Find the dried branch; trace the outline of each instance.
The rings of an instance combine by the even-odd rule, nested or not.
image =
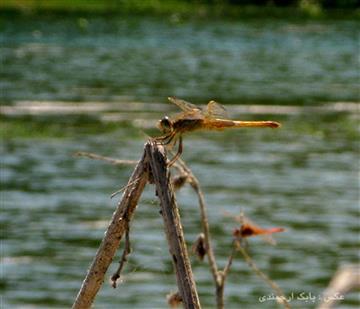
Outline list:
[[[140,178],[137,178],[135,179],[131,182],[127,182],[129,183],[118,190],[112,193],[110,197],[111,199],[115,197],[117,195],[122,192],[127,188],[135,184]]]
[[[129,233],[129,225],[126,230],[125,239],[125,243],[123,253],[120,261],[119,262],[119,266],[115,273],[112,275],[111,279],[112,283],[112,287],[115,288],[117,287],[117,280],[120,278],[122,270],[124,266],[127,261],[127,256],[131,253],[131,249]]]
[[[128,224],[131,219],[137,205],[139,199],[148,179],[148,172],[145,151],[142,158],[138,163],[128,183],[133,183],[133,185],[127,187],[123,194],[122,199],[113,215],[112,219],[108,227],[104,237],[93,261],[83,282],[80,290],[73,305],[72,309],[79,309],[90,308],[98,291],[103,283],[105,274],[114,256],[123,235],[127,231]],[[139,181],[134,182],[135,178]]]
[[[203,227],[202,248],[207,255],[209,264],[216,288],[217,309],[224,309],[224,291],[225,281],[230,269],[236,250],[240,251],[246,261],[256,274],[264,280],[276,293],[279,299],[285,308],[291,308],[280,288],[258,268],[238,239],[235,240],[228,261],[223,270],[219,272],[211,244],[210,231],[206,209],[205,200],[199,182],[192,172],[182,160],[178,159],[174,166],[179,170],[180,174],[172,185],[163,147],[150,141],[145,146],[144,155],[137,165],[127,185],[120,190],[125,190],[122,199],[113,215],[112,220],[74,303],[73,308],[90,308],[93,301],[104,280],[104,276],[124,233],[126,233],[125,246],[118,268],[112,277],[113,287],[116,287],[116,281],[120,276],[130,251],[129,228],[129,223],[138,201],[147,181],[156,185],[156,193],[159,198],[165,225],[165,230],[169,245],[169,250],[173,260],[181,300],[186,308],[200,308],[199,301],[184,238],[177,206],[173,189],[173,185],[179,187],[188,182],[196,193],[199,201],[201,220]],[[85,152],[79,152],[75,155],[106,161],[112,164],[134,164],[136,161],[124,160],[119,160]]]
[[[223,277],[226,278],[231,267],[234,256],[235,256],[236,250],[235,246],[232,246],[232,251],[228,258],[228,261],[223,270]]]
[[[321,302],[317,309],[331,309],[335,307],[339,301],[344,299],[345,295],[353,290],[360,290],[360,265],[353,264],[349,264],[340,267],[336,272],[327,288],[323,293],[321,297]]]
[[[193,189],[197,195],[200,209],[201,220],[203,228],[204,236],[204,240],[207,252],[210,268],[215,281],[216,283],[218,280],[218,269],[215,258],[211,243],[210,232],[209,224],[206,210],[206,206],[204,196],[200,187],[199,181],[194,175],[189,167],[185,163],[184,161],[179,158],[174,166],[183,172],[189,179],[188,181]]]
[[[259,277],[273,289],[276,294],[279,301],[279,303],[283,304],[284,307],[288,309],[292,309],[284,294],[278,285],[274,282],[265,274],[259,269],[253,260],[242,245],[240,240],[235,240],[234,244],[236,248],[242,255],[249,266]]]
[[[165,226],[165,232],[168,240],[169,248],[176,274],[178,288],[185,308],[200,308],[200,304],[193,276],[185,242],[179,214],[172,185],[171,186],[170,176],[163,147],[154,143],[148,143],[146,146],[146,152],[149,158],[149,163],[151,168],[151,172],[156,188],[157,194],[160,200],[160,204]]]
[[[86,157],[92,159],[105,161],[114,165],[134,165],[138,162],[137,161],[131,160],[121,160],[103,156],[94,153],[86,152],[78,152],[74,153],[74,156],[82,157]]]
[[[203,230],[205,247],[211,272],[212,273],[216,289],[216,301],[218,309],[224,309],[224,293],[225,281],[232,263],[234,253],[234,249],[229,257],[228,262],[223,271],[219,271],[213,249],[211,244],[211,240],[210,231],[204,196],[200,187],[200,183],[191,170],[185,163],[182,159],[178,159],[174,166],[180,171],[180,173],[187,177],[187,180],[197,195],[200,209],[200,213]]]

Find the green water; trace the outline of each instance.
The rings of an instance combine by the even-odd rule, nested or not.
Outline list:
[[[317,102],[358,100],[357,84],[358,21],[294,22],[271,20],[240,22],[232,22],[220,20],[197,21],[182,23],[173,23],[169,20],[125,18],[92,18],[88,19],[72,17],[65,19],[50,16],[41,18],[2,19],[1,47],[3,67],[2,78],[3,100],[25,99],[30,100],[108,100],[117,96],[130,96],[145,100],[156,99],[161,101],[170,94],[189,97],[198,102],[204,99],[215,98],[226,103],[264,102],[269,103],[278,102],[311,104]]]
[[[317,295],[325,289],[338,266],[358,262],[359,226],[358,156],[359,152],[358,103],[358,23],[354,21],[299,22],[267,20],[231,21],[191,21],[180,23],[152,18],[92,18],[43,16],[43,17],[1,17],[0,55],[1,59],[0,99],[2,104],[1,133],[1,272],[2,307],[7,308],[67,308],[71,306],[116,205],[117,199],[111,200],[109,195],[125,184],[133,167],[114,167],[101,162],[71,156],[75,151],[89,151],[121,159],[139,159],[147,134],[156,134],[151,128],[165,113],[177,111],[165,104],[167,95],[177,95],[201,104],[213,98],[227,104],[234,118],[277,120],[284,126],[277,130],[248,130],[194,134],[186,138],[183,157],[201,182],[207,203],[216,256],[221,267],[225,264],[229,252],[232,231],[238,225],[226,213],[237,214],[242,210],[257,223],[265,227],[282,226],[287,231],[276,236],[278,246],[271,246],[259,239],[251,239],[249,251],[260,268],[279,284],[286,294],[306,292]],[[95,302],[95,308],[167,308],[165,295],[177,289],[163,230],[163,225],[153,187],[148,185],[139,204],[131,230],[133,252],[124,273],[123,283],[114,291],[106,280]],[[226,308],[277,308],[274,303],[259,304],[259,297],[273,293],[249,268],[239,255],[235,260],[225,288]],[[200,230],[199,213],[195,195],[188,186],[177,194],[187,241],[190,247]],[[214,290],[208,266],[192,257],[194,273],[203,308],[214,308]],[[85,107],[91,102],[114,107],[99,111],[47,112],[25,108],[43,104],[73,106],[77,100]],[[345,296],[342,308],[358,308],[358,294],[353,292]],[[296,300],[294,308],[314,308],[316,304]],[[115,262],[106,277],[110,277],[117,266]],[[255,111],[254,104],[268,105]]]

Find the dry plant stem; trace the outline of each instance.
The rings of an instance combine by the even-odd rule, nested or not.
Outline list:
[[[112,275],[111,279],[112,283],[112,287],[115,288],[117,287],[117,280],[120,278],[122,270],[124,266],[127,261],[127,256],[131,253],[131,249],[129,233],[129,225],[126,230],[125,239],[125,243],[122,256],[120,262],[119,261],[119,266],[115,273]]]
[[[105,274],[114,256],[123,235],[127,230],[129,221],[130,221],[137,205],[139,199],[148,179],[148,172],[145,151],[142,158],[138,163],[129,181],[129,183],[135,182],[132,186],[127,187],[123,194],[122,199],[113,215],[112,219],[108,227],[104,237],[93,261],[83,282],[72,308],[75,309],[79,309],[90,308],[104,280]],[[139,181],[134,182],[135,178]]]
[[[215,282],[218,282],[218,269],[216,261],[212,247],[210,239],[210,231],[207,214],[206,210],[206,206],[204,196],[200,187],[199,182],[190,169],[186,165],[182,159],[178,159],[177,164],[183,169],[190,179],[190,184],[198,196],[199,204],[200,208],[201,222],[202,222],[205,239],[205,244],[206,246],[208,259],[212,274],[214,278]]]
[[[235,254],[236,251],[233,246],[232,251],[228,259],[228,261],[226,265],[223,270],[224,271],[218,271],[218,281],[216,284],[216,293],[217,309],[221,309],[225,308],[224,299],[224,295],[225,281],[229,271],[232,264],[233,258]]]
[[[209,264],[215,281],[219,283],[218,269],[215,258],[210,239],[210,230],[208,220],[205,203],[204,197],[199,185],[199,184],[196,178],[192,176],[191,179],[191,185],[193,189],[194,189],[198,196],[200,208],[201,220],[202,221],[203,229],[205,237],[205,242]]]
[[[226,275],[227,277],[229,271],[232,264],[233,259],[236,253],[236,249],[234,245],[232,247],[232,251],[228,259],[227,265],[224,268],[223,273],[223,277],[226,278]]]
[[[74,156],[85,157],[92,159],[105,161],[112,164],[117,165],[134,165],[139,161],[127,160],[120,160],[112,158],[99,155],[94,153],[86,152],[78,152],[74,153]]]
[[[177,164],[177,168],[183,169],[190,179],[190,184],[196,193],[198,197],[200,209],[201,222],[202,222],[205,244],[207,251],[208,260],[209,264],[214,280],[216,288],[216,296],[217,308],[220,309],[224,308],[224,290],[226,277],[228,273],[231,266],[235,250],[233,249],[229,257],[228,262],[223,271],[219,271],[217,265],[213,249],[211,244],[210,231],[204,196],[200,187],[199,181],[197,179],[193,174],[190,168],[180,159],[178,159]]]
[[[135,179],[131,182],[128,182],[128,184],[118,190],[111,194],[110,198],[112,199],[113,198],[117,195],[123,191],[128,187],[132,186],[140,179]]]
[[[244,247],[242,246],[240,241],[235,241],[234,246],[236,246],[236,249],[240,252],[251,269],[265,282],[273,289],[276,294],[282,301],[283,306],[288,309],[292,309],[290,305],[279,286],[263,273],[257,266],[253,260],[249,255]]]
[[[218,309],[223,308],[224,308],[224,295],[225,281],[231,267],[234,256],[236,252],[235,246],[232,246],[232,251],[229,257],[228,256],[228,261],[226,265],[223,270],[218,272],[219,281],[216,285],[216,291],[217,307]]]
[[[146,144],[146,151],[149,158],[149,162],[153,179],[156,187],[156,191],[159,199],[165,226],[165,230],[173,263],[175,269],[178,288],[185,308],[200,308],[200,304],[193,276],[185,242],[178,209],[170,179],[170,175],[167,164],[163,146],[158,145],[154,142]]]

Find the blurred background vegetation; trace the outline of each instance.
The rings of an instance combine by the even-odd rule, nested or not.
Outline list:
[[[138,14],[154,13],[161,14],[176,13],[188,16],[211,16],[215,15],[235,17],[238,16],[259,16],[263,15],[284,16],[290,14],[294,17],[298,16],[305,17],[344,16],[359,16],[360,0],[253,0],[149,0],[42,0],[1,0],[0,5],[1,11],[12,11],[35,12],[49,11],[65,13],[77,12],[88,13],[104,13],[111,14],[118,13],[129,14],[127,13]]]

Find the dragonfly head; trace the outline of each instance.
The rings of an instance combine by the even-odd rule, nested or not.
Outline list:
[[[171,121],[168,116],[163,117],[158,123],[157,127],[163,132],[161,133],[168,133],[172,131],[173,129],[173,125]]]

